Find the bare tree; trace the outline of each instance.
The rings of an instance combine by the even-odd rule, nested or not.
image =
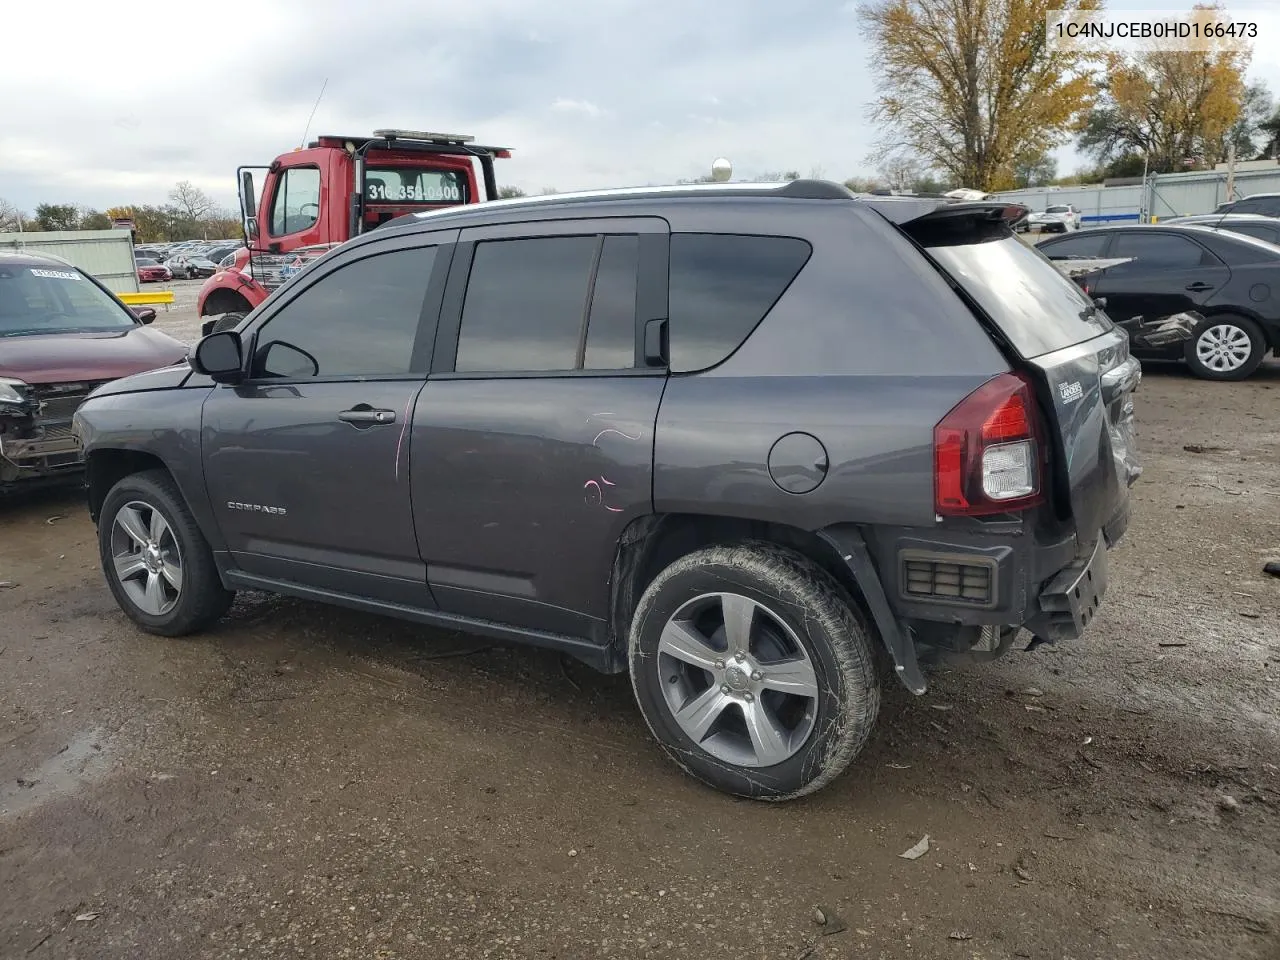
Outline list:
[[[885,155],[877,170],[892,189],[904,192],[911,190],[914,186],[925,175],[925,166],[917,157],[902,153]]]
[[[0,198],[0,233],[7,232],[16,232],[21,229],[26,218],[19,209],[5,199]]]
[[[201,220],[213,211],[215,204],[204,192],[190,182],[185,180],[177,183],[174,188],[169,194],[169,198],[178,208],[182,214],[190,220],[195,221]]]

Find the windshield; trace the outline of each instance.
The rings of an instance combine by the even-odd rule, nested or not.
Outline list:
[[[137,266],[154,266],[158,265],[157,260],[146,258],[141,258],[136,260]]]
[[[123,332],[136,326],[135,318],[95,283],[74,267],[51,268],[20,266],[0,266],[0,337],[46,334],[91,332]]]
[[[419,204],[458,204],[467,202],[467,177],[463,170],[425,169],[418,167],[384,168],[369,168],[366,174],[365,194],[367,201],[375,203]]]
[[[1049,206],[1046,211],[1049,213],[1065,213],[1069,212],[1069,208],[1066,206]]]
[[[1022,357],[1033,358],[1092,338],[1112,328],[1109,320],[1073,282],[1069,280],[1039,251],[1007,233],[990,238],[944,245],[926,245],[929,253],[996,323]]]

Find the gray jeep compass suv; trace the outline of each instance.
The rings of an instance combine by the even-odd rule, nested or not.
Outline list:
[[[930,660],[998,657],[1023,629],[1044,642],[1078,637],[1094,615],[1107,585],[1107,552],[1125,530],[1133,461],[1131,396],[1141,374],[1121,333],[1082,291],[1009,230],[1025,209],[998,203],[858,196],[822,180],[786,184],[639,189],[498,202],[403,217],[312,262],[231,330],[205,336],[186,366],[133,376],[98,389],[76,414],[106,579],[123,610],[146,631],[177,636],[210,626],[240,589],[277,592],[564,651],[606,672],[629,671],[641,712],[659,743],[685,771],[729,793],[774,800],[808,794],[832,780],[860,751],[878,714],[880,663],[918,694]]]

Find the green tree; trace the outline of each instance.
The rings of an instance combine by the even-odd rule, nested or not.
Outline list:
[[[80,220],[80,214],[75,204],[55,204],[41,203],[35,209],[35,229],[41,231],[69,231],[78,229]]]
[[[1109,53],[1107,74],[1098,101],[1083,125],[1079,145],[1102,165],[1126,154],[1146,155],[1150,172],[1173,172],[1186,167],[1188,158],[1200,158],[1209,166],[1226,158],[1230,143],[1235,143],[1238,155],[1250,156],[1254,134],[1268,112],[1270,97],[1262,85],[1247,86],[1244,77],[1251,51],[1225,43],[1195,50],[1144,50],[1134,53]],[[1189,18],[1203,24],[1216,20],[1217,8],[1196,5]]]
[[[104,230],[111,229],[111,219],[104,213],[92,208],[84,208],[79,211],[80,220],[77,229],[86,230]]]
[[[859,10],[864,33],[872,44],[871,67],[878,93],[869,113],[886,130],[876,151],[882,159],[904,154],[917,157],[961,186],[990,191],[1013,185],[1017,159],[1046,151],[1066,140],[1093,101],[1100,54],[1081,46],[1049,45],[1045,23],[1050,10],[1096,10],[1100,0],[866,0]]]
[[[1045,152],[1027,154],[1018,158],[1014,167],[1014,174],[1015,186],[1022,188],[1038,186],[1051,183],[1057,175],[1057,162],[1052,156]]]
[[[527,192],[516,186],[501,186],[498,191],[498,199],[509,199],[525,197]]]
[[[1266,139],[1256,159],[1280,158],[1280,107],[1273,113],[1270,118],[1258,124],[1260,132]]]

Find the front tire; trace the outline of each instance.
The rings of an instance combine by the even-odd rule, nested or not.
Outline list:
[[[100,512],[98,534],[101,563],[109,588],[122,610],[145,631],[164,636],[179,636],[204,629],[224,614],[235,595],[223,587],[208,544],[171,476],[161,469],[130,475],[117,482],[106,496]]]
[[[1220,315],[1202,320],[1194,330],[1192,337],[1184,344],[1184,356],[1193,373],[1204,379],[1223,381],[1240,381],[1252,375],[1264,360],[1267,349],[1267,342],[1260,328],[1249,318],[1227,315]]]
[[[234,329],[244,319],[245,313],[233,312],[224,314],[213,324],[210,332],[214,333],[226,330]]]
[[[813,793],[838,776],[861,750],[874,725],[881,698],[871,630],[831,577],[802,555],[765,542],[706,548],[679,559],[662,571],[643,593],[633,617],[628,648],[633,689],[646,723],[666,753],[690,775],[726,793],[777,802]]]

